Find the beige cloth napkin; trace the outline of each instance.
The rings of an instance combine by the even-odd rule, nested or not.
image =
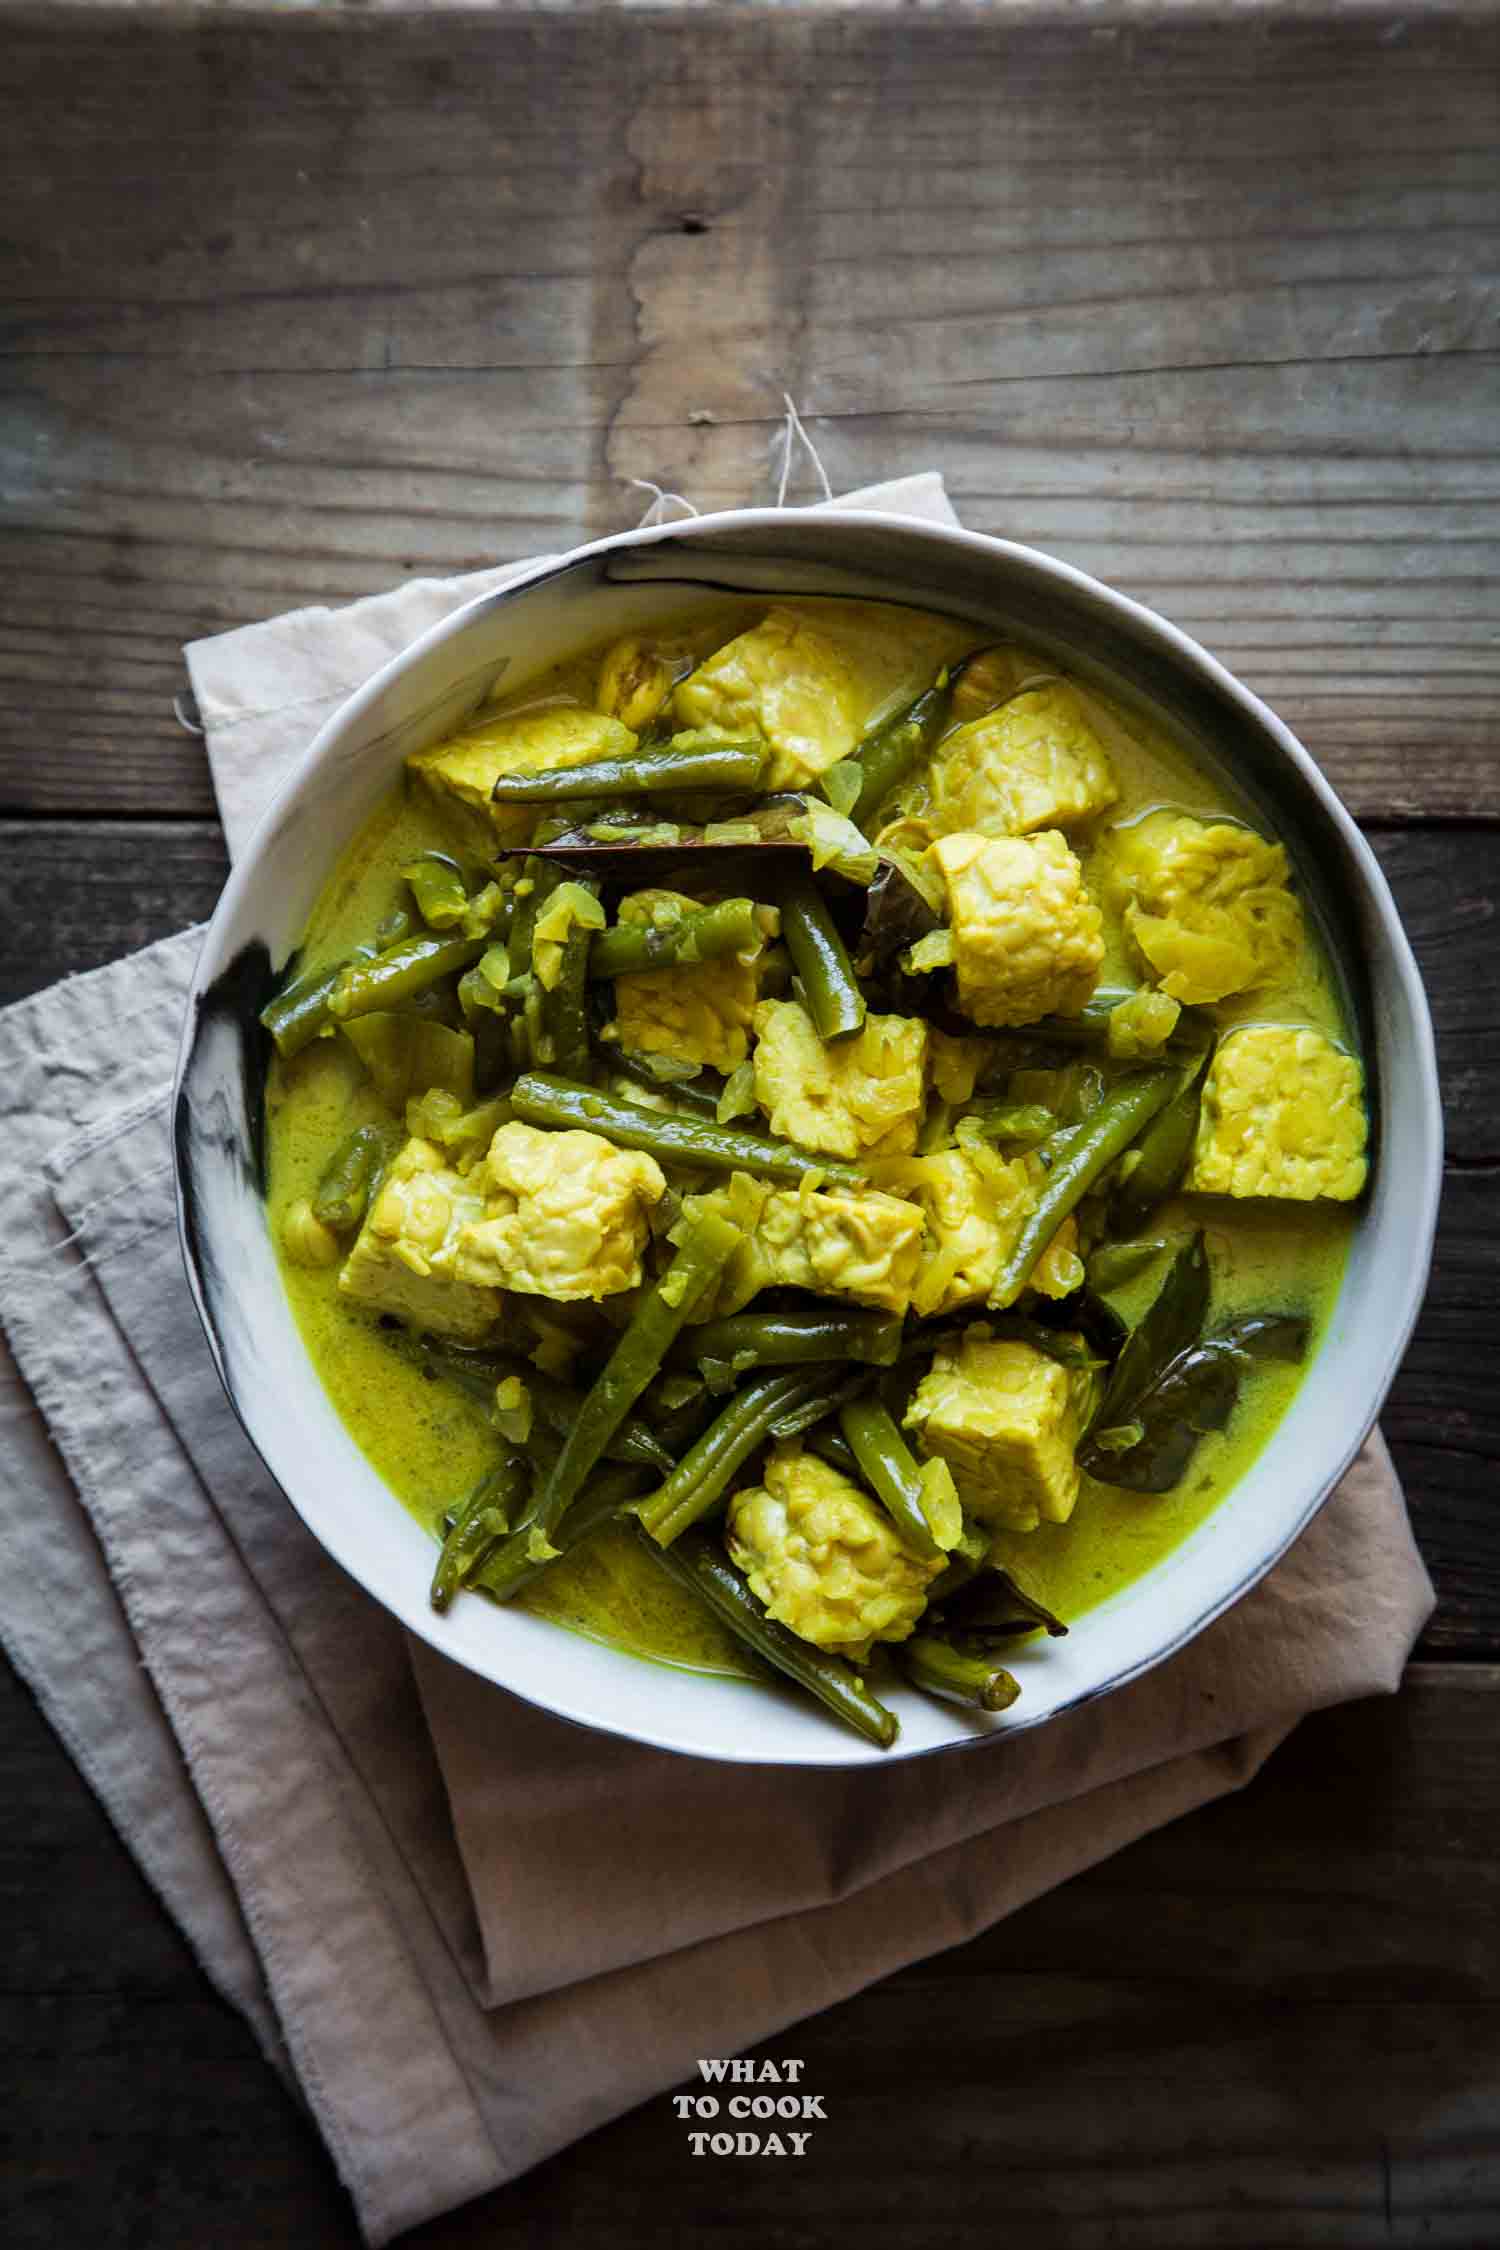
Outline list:
[[[586,1734],[540,1714],[413,1643],[318,1550],[252,1453],[220,1391],[182,1277],[173,1219],[165,1103],[196,931],[0,1013],[0,1313],[15,1361],[0,1351],[0,1636],[213,1977],[310,2104],[372,2243],[499,2183],[692,2069],[697,2057],[743,2051],[905,1962],[956,1942],[1153,1827],[1244,1782],[1307,1709],[1394,1687],[1432,1596],[1378,1435],[1313,1526],[1265,1582],[1182,1654],[1117,1694],[985,1751],[845,1774],[726,1769]],[[232,849],[328,709],[413,632],[503,572],[251,627],[188,652]],[[945,516],[940,482],[927,477],[863,496],[865,503]]]

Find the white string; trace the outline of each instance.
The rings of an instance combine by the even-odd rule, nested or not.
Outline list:
[[[786,507],[795,448],[800,448],[808,460],[819,485],[823,501],[832,503],[834,496],[832,485],[819,453],[789,392],[783,392],[784,419],[780,432],[780,462],[774,506],[778,509]],[[639,528],[649,528],[668,520],[667,511],[676,506],[687,518],[697,518],[701,510],[683,494],[665,489],[652,480],[632,476],[624,481],[633,488],[653,495],[650,503],[640,520]]]
[[[639,529],[658,524],[664,520],[663,510],[674,504],[682,509],[689,518],[696,518],[700,513],[699,509],[684,496],[674,491],[666,491],[651,480],[632,477],[624,481],[634,487],[651,493],[655,496],[640,520]]]
[[[206,730],[194,717],[190,717],[184,707],[184,694],[180,692],[173,697],[172,708],[179,725],[186,731],[201,738],[205,736]],[[194,709],[196,712],[196,704],[194,699]]]
[[[784,507],[789,483],[794,442],[800,443],[811,463],[820,485],[824,502],[831,502],[834,497],[831,484],[819,454],[804,425],[797,407],[790,394],[783,391],[785,418],[782,433],[782,457],[775,504],[778,509]]]

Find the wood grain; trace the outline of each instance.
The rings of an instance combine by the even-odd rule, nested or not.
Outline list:
[[[341,601],[401,578],[550,548],[635,520],[629,477],[656,477],[711,507],[769,496],[782,389],[797,395],[837,487],[938,464],[968,522],[1049,548],[1156,604],[1211,644],[1298,727],[1356,810],[1371,816],[1500,814],[1494,610],[1499,478],[1494,449],[1500,20],[1489,18],[1100,22],[1085,32],[1032,19],[807,12],[226,18],[211,25],[27,7],[6,9],[4,402],[7,431],[0,636],[0,807],[64,811],[208,813],[202,752],[170,716],[183,640],[305,601]]]
[[[5,902],[6,939],[0,951],[0,1004],[43,989],[60,977],[94,968],[210,915],[229,870],[222,835],[216,823],[141,820],[92,823],[38,820],[0,823],[0,896]]]
[[[915,1967],[769,2044],[767,2054],[800,2056],[829,2113],[798,2165],[693,2161],[664,2096],[508,2188],[402,2238],[414,2250],[695,2242],[709,2227],[726,2250],[807,2250],[874,2237],[898,2250],[1021,2234],[1035,2250],[1201,2250],[1203,2245],[1482,2246],[1500,2234],[1500,1884],[1493,1850],[1500,1800],[1493,1746],[1500,1673],[1418,1666],[1398,1698],[1310,1718],[1248,1789],[1137,1845],[961,1948]],[[218,2250],[353,2250],[357,2233],[309,2126],[202,1978],[21,1689],[0,1682],[0,1776],[10,1814],[0,1833],[0,1907],[15,1950],[0,2015],[10,2088],[7,2123],[28,2183],[6,2222],[10,2250],[166,2250],[211,2240]]]

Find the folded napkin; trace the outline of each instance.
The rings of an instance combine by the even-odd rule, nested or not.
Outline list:
[[[0,1102],[8,1160],[0,1187],[0,1390],[0,1637],[220,1991],[246,2014],[270,2060],[302,2091],[373,2243],[504,2181],[713,2056],[740,2052],[906,1962],[958,1941],[1166,1820],[1244,1783],[1306,1710],[1394,1687],[1432,1598],[1383,1443],[1374,1437],[1316,1522],[1263,1584],[1177,1657],[1115,1694],[981,1752],[840,1773],[718,1767],[582,1732],[526,1706],[412,1641],[324,1555],[267,1476],[223,1398],[184,1282],[174,1224],[166,1106],[179,1024],[200,932],[189,931],[0,1013]],[[321,721],[376,664],[503,570],[257,625],[187,651],[232,851]],[[954,521],[937,478],[876,488],[855,501]]]

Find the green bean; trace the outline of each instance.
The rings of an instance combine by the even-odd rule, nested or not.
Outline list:
[[[615,1467],[598,1472],[584,1487],[538,1552],[533,1543],[530,1524],[522,1524],[484,1557],[469,1583],[501,1603],[509,1600],[564,1555],[571,1552],[608,1523],[618,1518],[640,1489],[641,1471],[631,1467]]]
[[[643,1294],[604,1369],[582,1401],[560,1455],[544,1483],[536,1509],[536,1528],[548,1535],[659,1368],[667,1352],[706,1289],[713,1285],[740,1242],[739,1230],[714,1211],[705,1210],[690,1223],[665,1275]]]
[[[642,1548],[676,1584],[697,1598],[741,1644],[817,1698],[835,1717],[881,1749],[890,1747],[899,1732],[897,1717],[870,1693],[859,1674],[844,1660],[821,1652],[766,1615],[744,1579],[705,1533],[690,1530],[679,1542],[664,1550],[643,1529],[640,1534]]]
[[[590,958],[595,933],[575,920],[565,937],[556,983],[542,993],[541,1007],[546,1058],[562,1076],[584,1079],[590,1068],[590,1048],[587,985],[591,972]],[[575,887],[597,900],[599,884],[587,878],[575,878]]]
[[[679,1339],[673,1353],[674,1363],[713,1360],[739,1365],[782,1366],[846,1360],[879,1367],[894,1364],[901,1347],[903,1328],[901,1317],[870,1312],[843,1312],[818,1306],[817,1310],[735,1314],[701,1324]]]
[[[532,855],[524,860],[508,947],[509,962],[516,972],[505,986],[505,997],[518,1009],[512,1023],[512,1039],[519,1067],[536,1066],[547,1042],[544,995],[535,970],[535,933],[540,910],[567,877],[564,871],[548,861]]]
[[[920,1469],[885,1406],[878,1398],[866,1396],[849,1401],[840,1409],[840,1428],[859,1465],[862,1474],[888,1511],[904,1539],[915,1551],[931,1560],[946,1560],[946,1552],[927,1516]]]
[[[850,814],[856,825],[863,826],[887,796],[936,742],[948,716],[954,678],[942,671],[937,680],[900,713],[862,741],[853,753],[864,777]]]
[[[838,1381],[831,1380],[816,1389],[809,1389],[806,1399],[790,1402],[777,1417],[772,1426],[773,1436],[783,1439],[798,1437],[818,1426],[847,1402],[861,1395],[869,1385],[871,1378],[868,1370],[862,1368]]]
[[[735,1394],[658,1489],[639,1503],[636,1512],[642,1525],[660,1545],[669,1545],[718,1501],[741,1466],[772,1433],[774,1425],[787,1409],[831,1394],[840,1379],[798,1372],[764,1375],[752,1379]]]
[[[1116,1193],[1110,1218],[1126,1232],[1143,1223],[1150,1213],[1175,1190],[1188,1167],[1198,1129],[1204,1077],[1212,1049],[1206,1049],[1172,1098],[1140,1137],[1135,1161]]]
[[[365,1125],[355,1129],[341,1142],[325,1167],[312,1200],[314,1217],[337,1233],[350,1233],[362,1222],[380,1175],[398,1146],[400,1134],[393,1126]]]
[[[795,1185],[814,1174],[830,1185],[861,1188],[866,1182],[857,1167],[798,1147],[794,1143],[742,1129],[651,1110],[573,1082],[537,1072],[518,1078],[511,1097],[516,1116],[539,1126],[589,1129],[622,1147],[647,1151],[664,1164],[729,1172],[741,1170],[782,1185]]]
[[[320,1035],[335,1028],[329,1005],[344,973],[352,964],[376,958],[378,946],[366,945],[356,948],[348,958],[319,970],[307,972],[286,985],[261,1012],[259,1022],[270,1032],[282,1059],[291,1059]]]
[[[812,875],[806,874],[785,882],[778,890],[782,933],[816,1030],[825,1042],[846,1037],[858,1031],[865,1021],[866,1005],[845,946]]]
[[[458,862],[445,853],[428,851],[401,867],[400,873],[411,889],[415,904],[423,921],[433,929],[450,929],[462,922],[469,905],[468,888]]]
[[[1129,1074],[1116,1081],[1082,1122],[1053,1141],[1053,1164],[993,1285],[988,1302],[991,1309],[1007,1308],[1018,1296],[1048,1241],[1093,1185],[1170,1099],[1180,1076],[1174,1068],[1162,1067]]]
[[[361,961],[350,961],[339,976],[328,1004],[331,1015],[340,1022],[378,1010],[389,1010],[429,989],[443,976],[469,968],[486,949],[485,941],[429,934],[403,940],[382,953]]]
[[[592,978],[607,979],[672,967],[690,966],[730,954],[757,952],[766,942],[765,910],[748,898],[733,898],[682,916],[677,922],[661,926],[645,922],[619,923],[595,937],[588,970]]]
[[[1002,1712],[1016,1701],[1022,1691],[1011,1673],[997,1665],[986,1655],[968,1652],[935,1635],[923,1634],[911,1638],[897,1648],[898,1663],[910,1681],[930,1694],[990,1713]]]
[[[582,1395],[570,1386],[526,1363],[516,1363],[511,1370],[526,1384],[538,1416],[557,1436],[565,1438],[576,1420],[582,1404]],[[638,1415],[628,1415],[603,1450],[605,1458],[661,1471],[672,1468],[673,1456],[660,1438]]]
[[[523,862],[521,873],[513,892],[514,904],[507,946],[510,963],[527,974],[531,972],[533,935],[538,905],[563,877],[548,861],[529,855]]]
[[[440,1614],[448,1608],[455,1593],[472,1577],[490,1551],[508,1532],[511,1514],[525,1491],[525,1465],[514,1454],[506,1456],[482,1477],[464,1503],[444,1541],[429,1591],[430,1606]]]
[[[564,1382],[509,1354],[474,1349],[426,1332],[415,1343],[415,1357],[450,1378],[471,1397],[489,1408],[499,1382],[518,1377],[526,1386],[538,1419],[560,1437],[565,1437],[578,1417],[583,1395]],[[629,1415],[604,1449],[605,1457],[662,1471],[671,1469],[674,1457],[660,1437],[638,1416]]]
[[[499,775],[492,788],[493,801],[501,803],[533,803],[675,792],[713,792],[754,793],[760,791],[771,752],[765,744],[702,742],[686,746],[672,743],[619,758],[605,758],[565,768],[517,770]]]
[[[272,1035],[282,1057],[289,1060],[319,1036],[337,1029],[336,1013],[330,1006],[346,970],[390,952],[413,933],[412,917],[399,908],[384,917],[376,929],[375,942],[358,944],[346,957],[318,971],[310,971],[288,983],[262,1010],[259,1021]]]

